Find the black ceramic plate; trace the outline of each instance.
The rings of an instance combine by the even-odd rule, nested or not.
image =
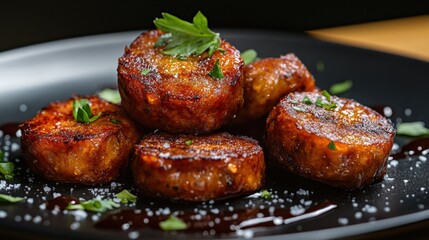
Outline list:
[[[95,224],[114,211],[102,214],[45,210],[45,201],[61,195],[70,195],[88,200],[96,196],[107,198],[124,189],[134,190],[126,179],[102,186],[88,187],[44,181],[32,175],[23,162],[19,148],[19,139],[15,137],[14,124],[32,117],[42,107],[55,100],[64,100],[75,94],[91,94],[102,88],[116,86],[116,70],[117,58],[122,55],[124,47],[137,36],[139,31],[66,40],[38,45],[0,53],[0,123],[2,127],[0,147],[8,153],[6,159],[17,162],[17,176],[11,181],[0,181],[0,193],[27,197],[26,202],[0,205],[0,234],[31,238],[35,236],[51,238],[134,238],[138,237],[163,239],[167,238],[198,239],[203,237],[216,238],[233,238],[237,236],[272,239],[319,239],[355,236],[419,221],[429,218],[429,166],[424,152],[409,157],[390,160],[385,180],[363,189],[352,191],[342,191],[321,184],[269,169],[266,187],[274,195],[270,201],[254,196],[242,196],[227,200],[197,204],[175,203],[140,197],[137,205],[122,205],[121,208],[139,209],[156,214],[167,215],[175,211],[196,211],[201,215],[257,208],[260,212],[276,209],[298,216],[275,227],[261,227],[223,234],[211,232],[165,232],[148,227],[135,228],[122,225],[123,230],[95,228]],[[379,109],[390,107],[393,111],[391,118],[393,122],[404,121],[428,120],[427,104],[429,100],[427,75],[428,63],[392,55],[319,41],[303,35],[261,31],[221,31],[222,36],[241,50],[256,48],[261,58],[293,52],[301,59],[315,76],[319,88],[326,90],[331,84],[349,79],[353,81],[353,89],[342,96],[352,98],[366,105]],[[328,201],[338,207],[313,217],[303,214],[304,210],[320,206]],[[411,139],[396,137],[398,150]]]

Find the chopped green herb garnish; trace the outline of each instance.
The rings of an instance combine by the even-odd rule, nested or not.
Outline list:
[[[101,113],[97,114],[98,115],[93,116],[90,108],[90,101],[87,99],[78,99],[80,100],[75,100],[73,103],[73,115],[74,119],[78,122],[87,123],[87,124],[95,121],[101,116]]]
[[[425,127],[425,126],[424,122],[417,121],[415,122],[405,122],[397,124],[397,133],[398,135],[402,135],[414,137],[424,136],[429,135],[429,129]]]
[[[120,121],[116,119],[111,119],[110,121],[114,124],[120,124]]]
[[[221,79],[225,77],[224,76],[222,72],[222,70],[219,64],[219,59],[217,59],[213,67],[209,73],[210,76],[217,79]]]
[[[137,197],[138,196],[134,195],[127,190],[124,190],[114,195],[122,202],[120,203],[126,204],[130,202],[131,203],[136,203],[137,199]]]
[[[218,48],[218,50],[220,53],[224,54],[227,52],[222,48]]]
[[[115,104],[119,104],[121,101],[121,97],[118,90],[116,89],[112,89],[106,88],[99,92],[98,93],[97,95],[101,98],[107,101]]]
[[[188,228],[187,224],[182,220],[173,215],[170,215],[166,220],[159,223],[159,226],[162,230],[167,231],[180,230],[184,230]]]
[[[100,213],[117,208],[120,206],[119,204],[114,202],[113,200],[109,199],[103,200],[94,199],[76,204],[71,204],[71,203],[67,206],[67,210],[83,210],[96,212],[100,212]]]
[[[0,173],[3,175],[4,179],[8,180],[13,179],[14,175],[15,166],[14,163],[10,162],[0,162]]]
[[[334,95],[343,93],[348,91],[352,88],[353,84],[354,83],[350,80],[346,80],[346,81],[339,83],[334,84],[330,87],[329,92]]]
[[[322,99],[319,97],[317,97],[315,104],[315,105],[319,107],[323,107]]]
[[[0,202],[16,203],[25,200],[25,198],[19,197],[14,197],[10,195],[0,194]]]
[[[329,102],[331,103],[324,103],[323,102],[322,107],[328,110],[332,110],[336,108],[338,106],[333,102]]]
[[[297,106],[292,106],[292,107],[295,111],[302,112],[306,112],[305,109],[302,108]]]
[[[188,147],[189,146],[193,144],[193,140],[186,140],[185,143]]]
[[[320,93],[329,101],[331,101],[331,96],[328,91],[324,90]]]
[[[271,199],[272,195],[270,191],[269,193],[269,191],[265,189],[260,192],[260,197],[264,199]]]
[[[316,68],[318,72],[324,72],[325,68],[325,66],[323,62],[320,61],[316,63]]]
[[[141,75],[144,76],[148,74],[151,70],[150,68],[143,68],[141,71]]]
[[[219,33],[212,32],[208,27],[208,22],[206,17],[199,11],[194,17],[192,23],[186,21],[167,13],[162,13],[162,18],[156,18],[154,21],[155,26],[162,31],[167,33],[159,37],[154,47],[166,46],[162,53],[167,55],[171,55],[179,57],[186,57],[192,55],[199,55],[208,50],[208,55],[211,56],[218,48],[221,42],[220,40]]]
[[[310,105],[314,103],[306,96],[305,96],[302,101],[304,103],[308,105]]]
[[[332,141],[330,141],[328,145],[329,149],[333,150],[333,151],[337,150],[337,148],[334,142]]]
[[[245,66],[246,65],[254,62],[258,59],[257,54],[257,52],[253,49],[248,49],[241,53],[241,56],[244,61]]]

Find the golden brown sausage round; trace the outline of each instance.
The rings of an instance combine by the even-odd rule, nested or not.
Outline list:
[[[134,145],[138,140],[139,136],[135,123],[116,105],[94,96],[86,98],[90,101],[91,112],[95,115],[101,113],[100,117],[92,123],[78,123],[74,118],[72,113],[73,103],[76,98],[60,102],[55,102],[44,108],[33,118],[20,125],[22,132],[22,152],[30,168],[40,175],[50,180],[72,183],[91,184],[105,183],[114,180],[127,162]]]
[[[233,136],[227,133],[215,133],[203,136],[187,135],[172,135],[161,133],[155,133],[144,137],[135,148],[135,158],[132,164],[132,168],[136,185],[142,192],[151,196],[157,196],[175,200],[196,201],[203,201],[213,199],[217,199],[249,192],[259,189],[262,185],[265,174],[265,163],[262,149],[255,140],[244,137]]]
[[[155,48],[154,44],[162,33],[156,29],[142,34],[126,49],[124,55],[119,59],[118,74],[118,84],[124,109],[135,119],[146,127],[158,129],[171,133],[205,133],[219,128],[227,122],[231,120],[243,104],[243,89],[242,72],[243,63],[238,50],[224,40],[220,45],[224,52],[216,51],[210,58],[206,52],[198,56],[190,56],[185,60],[162,54],[162,48]],[[220,79],[213,78],[209,74],[218,59],[224,78]],[[141,74],[143,69],[148,69],[148,74]]]
[[[243,68],[244,84],[244,104],[242,110],[240,111],[236,122],[245,122],[249,120],[255,120],[266,116],[276,104],[277,105],[281,98],[292,92],[307,91],[313,91],[315,88],[315,80],[311,74],[300,60],[293,54],[289,54],[276,58],[266,58],[247,65]]]
[[[269,150],[270,160],[296,174],[342,188],[358,188],[382,179],[386,171],[386,161],[393,144],[395,132],[391,122],[373,110],[362,105],[352,100],[332,96],[330,101],[320,93],[313,92],[311,93],[291,93],[276,106],[268,116],[266,130],[266,144]]]

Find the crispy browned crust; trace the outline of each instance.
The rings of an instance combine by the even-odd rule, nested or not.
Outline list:
[[[145,194],[176,200],[195,201],[203,201],[211,199],[218,199],[254,191],[262,186],[265,174],[265,166],[263,150],[254,139],[243,137],[233,136],[227,133],[215,133],[203,136],[185,135],[172,135],[160,133],[145,136],[135,148],[135,158],[132,164],[132,168],[136,185]],[[186,144],[187,139],[194,142],[190,145]]]
[[[156,29],[142,34],[126,49],[124,55],[119,59],[118,74],[118,84],[124,109],[136,120],[147,127],[157,129],[171,133],[205,133],[219,128],[227,122],[231,120],[243,104],[243,88],[242,71],[243,63],[238,50],[224,40],[220,46],[226,53],[216,52],[209,58],[207,52],[197,56],[190,56],[185,61],[161,53],[162,48],[155,48],[154,44],[162,33]],[[218,59],[225,78],[221,79],[216,79],[208,75],[215,63]],[[151,71],[146,75],[142,76],[141,71],[145,68]]]
[[[65,101],[52,103],[43,109],[33,118],[20,125],[21,132],[22,152],[30,168],[43,177],[50,180],[72,183],[91,184],[105,183],[113,180],[119,175],[120,171],[126,164],[134,145],[140,139],[135,123],[116,105],[105,101],[95,96],[90,96],[91,110],[94,115],[102,113],[100,118],[89,124],[75,122],[72,112],[73,101],[79,97]]]
[[[314,104],[308,105],[303,102],[305,95],[314,103],[319,96],[324,102],[328,101],[319,93],[312,93],[292,93],[283,99],[270,113],[267,122],[265,140],[271,157],[270,160],[296,174],[342,188],[358,188],[382,179],[386,171],[386,161],[393,144],[395,132],[391,122],[373,110],[362,105],[352,100],[332,96],[332,100],[338,106],[333,110],[327,110]],[[332,150],[328,145],[333,140],[337,150]]]
[[[236,122],[245,122],[251,120],[255,120],[266,116],[279,101],[283,97],[292,92],[307,91],[313,91],[315,88],[315,81],[313,77],[302,62],[293,54],[288,54],[277,58],[266,58],[247,65],[243,68],[244,84],[244,104],[242,110],[240,111]]]

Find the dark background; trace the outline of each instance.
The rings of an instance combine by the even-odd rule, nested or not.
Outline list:
[[[180,0],[173,0],[107,1],[84,1],[80,0],[70,1],[2,1],[0,8],[0,51],[42,42],[86,35],[153,28],[153,19],[160,16],[162,12],[167,12],[189,21],[199,9],[209,18],[209,26],[213,28],[241,28],[266,29],[288,31],[299,31],[395,18],[420,15],[429,13],[429,0],[385,1],[346,1],[311,1],[307,0],[295,1],[278,1],[266,0],[252,1]]]

